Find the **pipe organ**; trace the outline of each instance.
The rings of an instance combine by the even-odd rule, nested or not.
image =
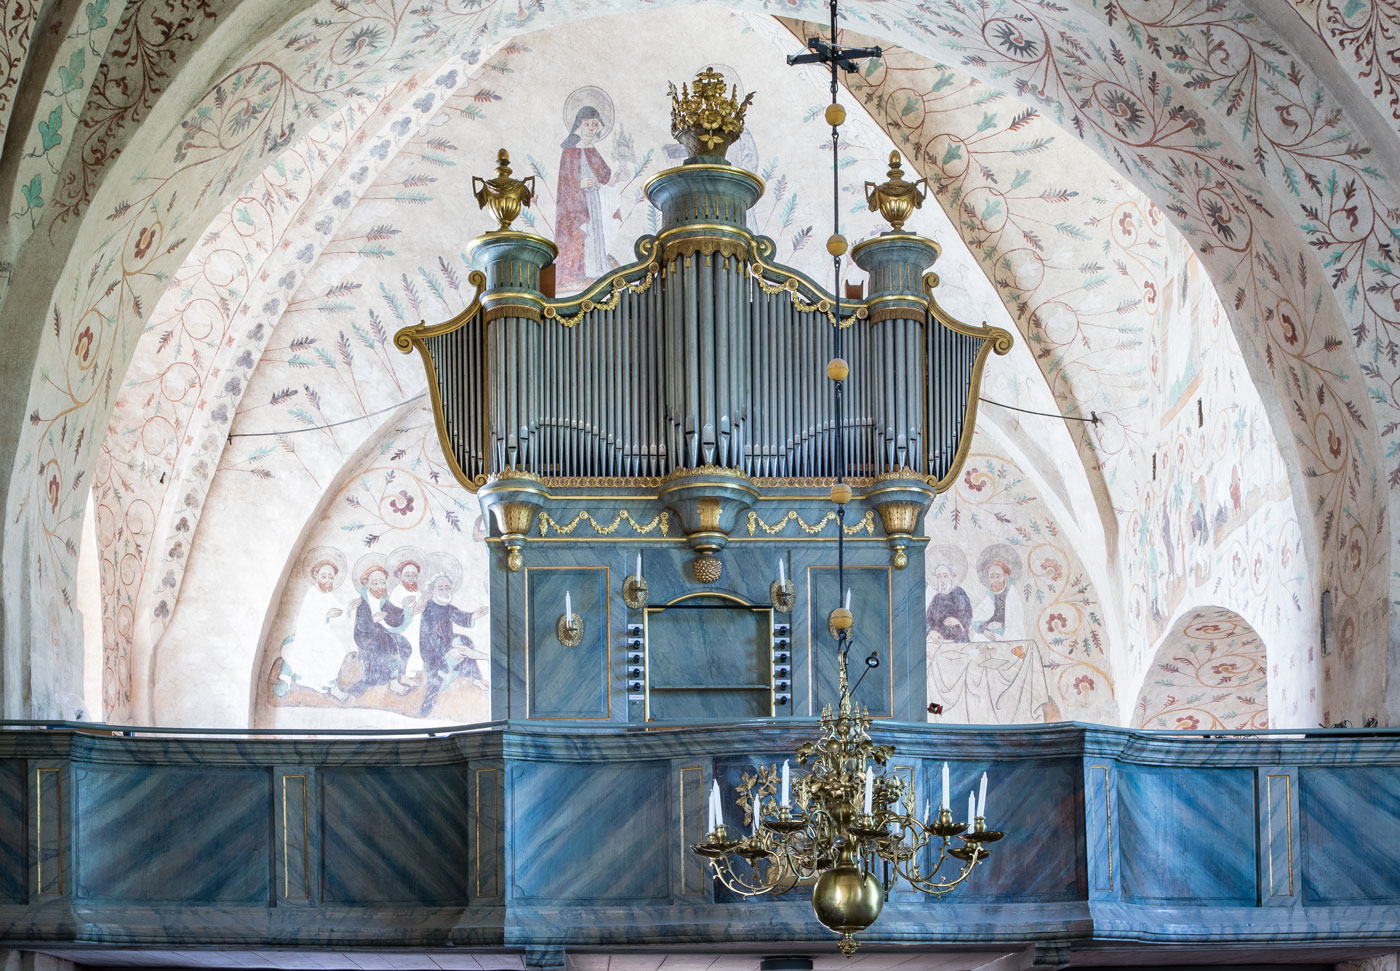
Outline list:
[[[606,274],[577,294],[547,294],[543,275],[558,253],[551,240],[509,228],[533,194],[533,179],[515,180],[503,148],[494,178],[474,180],[477,199],[501,224],[470,242],[476,297],[462,313],[444,323],[406,328],[395,337],[398,348],[422,353],[444,456],[463,487],[478,494],[503,555],[492,560],[493,615],[524,627],[505,636],[492,676],[498,717],[651,717],[650,685],[640,662],[615,684],[609,663],[590,705],[540,716],[528,679],[532,585],[525,547],[535,569],[587,569],[613,543],[649,549],[671,606],[687,598],[771,611],[798,597],[792,579],[815,582],[791,551],[799,547],[820,571],[835,527],[888,547],[884,640],[891,668],[898,667],[896,598],[917,615],[904,635],[920,658],[905,673],[922,681],[922,569],[905,569],[926,543],[917,526],[930,501],[957,476],[970,443],[980,376],[989,353],[1007,353],[1010,333],[957,321],[933,297],[938,244],[902,228],[923,195],[903,178],[896,152],[884,184],[867,184],[867,196],[894,227],[853,247],[851,257],[868,275],[867,291],[856,298],[835,295],[799,271],[775,262],[773,241],[749,231],[746,214],[765,192],[762,179],[725,161],[722,151],[741,133],[744,108],[713,71],[705,71],[676,103],[672,129],[696,154],[649,180],[644,193],[660,214],[660,230],[635,241],[635,261]],[[793,624],[776,624],[789,644],[771,698],[785,697],[789,715],[820,701],[819,671],[799,690],[794,670]],[[838,327],[850,371],[845,384],[844,455],[837,455],[833,396],[826,363],[835,357]],[[909,718],[923,685],[900,693],[892,672],[879,706]],[[845,522],[835,521],[825,492],[839,475],[857,491]],[[612,620],[578,614],[586,628],[603,622],[601,649],[608,662],[619,627]],[[648,602],[617,607],[635,613],[659,606],[654,582]],[[772,552],[793,566],[777,585]],[[598,605],[610,617],[615,595],[603,589]],[[554,638],[557,610],[538,629]],[[752,565],[736,549],[752,546]],[[722,138],[706,125],[727,125]]]

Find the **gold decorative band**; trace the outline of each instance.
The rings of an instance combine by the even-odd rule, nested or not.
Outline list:
[[[527,319],[537,322],[541,320],[541,311],[537,305],[527,304],[501,303],[486,308],[483,314],[483,322],[488,323],[503,317],[509,317]]]
[[[790,510],[772,524],[766,522],[754,511],[749,512],[747,518],[747,531],[750,536],[756,535],[756,529],[761,529],[769,535],[775,535],[789,522],[796,520],[800,528],[809,535],[815,535],[823,531],[827,524],[837,519],[835,511],[830,511],[814,524],[807,523],[796,510]],[[868,535],[874,535],[874,512],[868,509],[863,517],[854,524],[844,526],[846,534],[851,535],[864,531]]]
[[[579,513],[566,525],[561,525],[547,513],[541,512],[538,517],[539,529],[541,537],[548,536],[551,529],[561,535],[569,535],[585,519],[598,535],[610,535],[615,532],[623,521],[628,522],[639,536],[658,530],[661,536],[668,536],[670,514],[664,511],[645,524],[638,523],[624,508],[614,518],[611,523],[604,525],[600,523],[589,513],[585,511]]]

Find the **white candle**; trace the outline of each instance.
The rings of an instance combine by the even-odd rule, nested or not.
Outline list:
[[[571,621],[572,616],[571,601],[571,594],[566,590],[565,601],[565,616],[566,622]]]
[[[642,557],[638,552],[636,562],[636,570],[635,575],[639,578],[641,578],[643,574]]]
[[[940,805],[940,809],[950,809],[949,796],[950,780],[948,763],[945,761],[942,767],[942,797]]]
[[[712,797],[714,801],[714,813],[715,817],[714,828],[717,830],[723,826],[722,805],[720,791],[717,780],[713,782],[712,793]]]
[[[867,765],[865,771],[864,806],[864,814],[869,817],[872,813],[873,789],[873,773],[870,766]]]
[[[709,797],[708,806],[708,816],[707,831],[712,832],[717,828],[716,823],[717,797],[716,792],[712,789]]]
[[[979,794],[977,815],[985,818],[986,813],[985,802],[987,787],[987,774],[984,772],[981,777],[979,785]]]
[[[970,825],[975,818],[976,814],[975,795],[972,791],[969,792],[968,815],[967,821]]]
[[[931,817],[930,800],[926,796],[925,809],[923,820],[926,826],[930,821]]]
[[[781,780],[781,791],[780,800],[782,808],[789,808],[790,804],[790,786],[789,763],[786,759],[783,764]]]
[[[778,579],[780,583],[785,582],[786,577],[785,574],[785,564],[784,559],[780,556],[777,562],[778,570]]]
[[[844,605],[846,610],[849,611],[851,604],[851,592],[848,587],[845,594],[845,601]]]

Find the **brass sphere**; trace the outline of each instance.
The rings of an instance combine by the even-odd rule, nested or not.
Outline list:
[[[896,570],[904,570],[908,564],[908,557],[907,553],[903,548],[895,549],[893,560],[893,565]]]
[[[870,926],[878,917],[882,909],[883,896],[879,882],[872,875],[863,873],[854,866],[838,866],[821,874],[813,888],[811,901],[815,916],[823,925],[836,932],[846,934],[858,932]]]
[[[847,116],[844,107],[837,103],[833,103],[825,109],[824,117],[827,123],[834,127],[841,125],[845,121]]]
[[[838,607],[831,612],[829,617],[831,626],[838,630],[849,630],[853,625],[853,612],[843,607]]]
[[[843,505],[851,501],[852,497],[852,490],[849,485],[842,483],[838,483],[833,485],[830,491],[830,497],[833,502],[838,505]]]
[[[827,369],[827,373],[829,378],[834,381],[844,381],[849,375],[849,365],[843,358],[833,358],[828,362]]]
[[[839,256],[845,254],[848,248],[848,243],[845,237],[838,233],[831,235],[828,239],[826,246],[828,253],[834,256]]]

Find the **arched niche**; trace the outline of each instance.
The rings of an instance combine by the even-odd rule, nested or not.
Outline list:
[[[1233,610],[1217,606],[1195,606],[1182,613],[1160,643],[1133,709],[1132,727],[1177,730],[1247,730],[1269,728],[1266,644],[1251,624]]]

